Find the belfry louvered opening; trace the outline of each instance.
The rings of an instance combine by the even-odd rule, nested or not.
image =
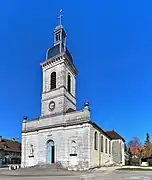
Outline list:
[[[68,76],[68,92],[71,93],[71,78],[69,73]]]
[[[51,89],[55,89],[56,87],[56,72],[52,72],[51,75]]]

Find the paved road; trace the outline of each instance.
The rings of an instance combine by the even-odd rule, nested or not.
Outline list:
[[[83,175],[77,174],[74,176],[62,176],[62,174],[60,174],[57,176],[30,176],[12,176],[0,175],[0,180],[152,180],[152,172],[132,172],[124,171],[126,172],[120,171],[97,171],[95,172],[88,173],[86,174],[84,173]]]

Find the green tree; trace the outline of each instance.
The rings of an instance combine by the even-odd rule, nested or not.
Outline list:
[[[151,158],[152,156],[152,143],[150,142],[146,144],[144,148],[143,155],[144,153],[144,158]]]
[[[152,156],[152,142],[151,142],[149,133],[146,133],[146,136],[144,148],[144,152],[143,152],[144,154],[144,158],[151,158]]]
[[[150,143],[150,137],[149,133],[146,133],[146,137],[145,144],[146,145]]]

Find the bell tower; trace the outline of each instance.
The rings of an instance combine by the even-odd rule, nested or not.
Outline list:
[[[43,88],[42,92],[41,109],[41,117],[46,116],[50,116],[54,115],[63,114],[70,110],[76,110],[76,80],[76,76],[78,72],[76,68],[73,63],[73,59],[70,53],[67,48],[66,43],[66,34],[64,29],[61,23],[62,18],[62,14],[60,14],[60,23],[54,30],[54,42],[53,47],[48,49],[46,55],[46,60],[43,62],[41,64],[43,75]]]

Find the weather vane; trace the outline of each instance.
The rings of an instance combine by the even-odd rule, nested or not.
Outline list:
[[[62,12],[63,10],[61,8],[60,12],[60,16],[58,17],[59,19],[60,26],[62,23],[62,16],[63,18]]]

